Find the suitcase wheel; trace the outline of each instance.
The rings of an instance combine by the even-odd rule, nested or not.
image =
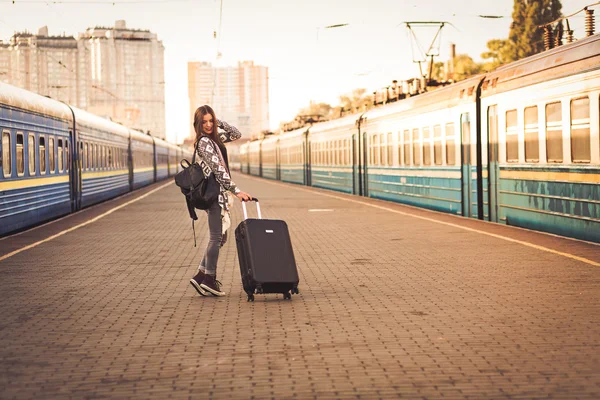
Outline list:
[[[299,291],[297,287],[296,287],[294,288],[293,288],[291,292],[295,294],[299,294]]]
[[[248,294],[248,296],[247,301],[250,302],[254,302],[254,294]]]
[[[285,292],[287,293],[283,293],[284,299],[287,300],[291,300],[291,296],[292,297],[290,292]]]

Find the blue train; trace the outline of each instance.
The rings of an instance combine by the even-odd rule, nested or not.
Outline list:
[[[244,144],[240,150],[242,172],[271,179],[334,190],[356,195],[384,199],[468,217],[548,232],[600,243],[600,35],[595,35],[501,67],[494,71],[429,92],[390,103],[364,112]]]
[[[0,82],[0,236],[21,230],[109,199],[176,174],[180,168],[179,160],[192,154],[166,141],[139,132],[55,100],[38,95]]]

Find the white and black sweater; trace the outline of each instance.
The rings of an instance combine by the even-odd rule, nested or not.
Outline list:
[[[196,148],[200,166],[202,167],[205,176],[207,176],[212,172],[221,187],[221,192],[217,201],[223,210],[229,210],[226,194],[227,191],[237,194],[241,191],[231,178],[228,166],[224,156],[216,143],[207,136],[202,136]],[[223,121],[217,120],[218,127],[223,130],[218,133],[222,142],[227,143],[238,139],[242,136],[239,130]]]

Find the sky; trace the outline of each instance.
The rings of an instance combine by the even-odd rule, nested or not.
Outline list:
[[[413,61],[420,58],[419,45],[427,51],[438,27],[417,27],[411,36],[404,21],[447,21],[441,32],[438,61],[448,60],[450,43],[455,43],[457,54],[467,54],[479,62],[488,40],[507,37],[512,19],[513,0],[453,0],[301,0],[69,0],[55,1],[33,0],[0,0],[0,40],[8,41],[15,31],[37,32],[40,27],[48,26],[50,35],[66,34],[74,36],[92,26],[114,26],[115,20],[126,20],[127,28],[151,30],[165,46],[165,91],[167,140],[180,144],[189,133],[189,102],[187,86],[187,62],[192,61],[208,61],[218,66],[236,65],[238,61],[249,60],[269,68],[270,127],[276,130],[280,123],[290,121],[312,101],[337,105],[339,96],[363,87],[370,92],[390,84],[392,80],[405,80],[419,75],[418,64]],[[562,0],[562,15],[567,15],[597,1],[592,0]],[[570,21],[576,37],[584,37],[584,19],[581,14]],[[503,17],[492,19],[479,17],[482,15]],[[594,6],[595,14],[600,13],[600,6]],[[348,24],[337,28],[327,28],[338,24]]]

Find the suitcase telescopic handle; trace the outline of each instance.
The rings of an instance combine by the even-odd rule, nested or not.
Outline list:
[[[256,198],[252,198],[252,199],[248,201],[254,201],[256,204],[258,219],[262,219],[259,203],[258,199]],[[242,200],[242,206],[243,210],[244,220],[248,219],[246,205],[246,201],[244,200]]]

